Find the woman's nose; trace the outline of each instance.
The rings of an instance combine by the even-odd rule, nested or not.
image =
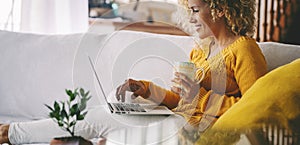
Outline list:
[[[193,17],[195,16],[190,16],[189,22],[191,23],[195,23],[196,21],[197,20]]]

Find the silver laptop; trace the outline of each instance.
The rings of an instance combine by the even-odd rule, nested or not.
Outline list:
[[[91,66],[98,83],[101,91],[103,95],[111,113],[119,114],[138,115],[168,115],[175,114],[165,106],[159,106],[150,104],[146,104],[128,103],[112,103],[108,102],[108,100],[100,81],[100,80],[96,71],[93,63],[90,57],[88,55],[89,61]]]

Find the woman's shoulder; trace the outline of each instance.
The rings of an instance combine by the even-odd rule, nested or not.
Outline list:
[[[200,45],[195,45],[195,48],[194,46],[190,53],[190,59],[201,57],[204,57],[206,54],[206,50],[205,52],[206,49],[199,46]]]
[[[244,54],[256,52],[261,53],[261,51],[255,39],[249,37],[243,36],[240,37],[233,43],[228,47],[227,51],[229,51],[234,55]]]

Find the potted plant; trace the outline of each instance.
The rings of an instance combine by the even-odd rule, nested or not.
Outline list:
[[[76,125],[78,121],[83,120],[85,116],[87,113],[86,109],[87,105],[87,101],[92,97],[90,96],[89,95],[89,91],[85,93],[84,89],[80,88],[81,89],[76,89],[73,91],[67,89],[65,90],[69,98],[67,101],[61,101],[59,102],[55,101],[53,107],[51,107],[45,104],[45,105],[49,110],[50,108],[49,117],[51,118],[57,123],[59,127],[66,131],[70,134],[70,136],[62,137],[57,137],[53,139],[52,140],[50,144],[52,145],[65,144],[88,145],[92,145],[93,144],[89,141],[80,136],[75,136],[75,125]]]

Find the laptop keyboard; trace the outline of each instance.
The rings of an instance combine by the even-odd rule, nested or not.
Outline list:
[[[122,112],[132,111],[133,112],[146,112],[144,108],[138,104],[134,104],[122,103],[112,103],[110,104],[114,105],[117,110],[117,111]]]

